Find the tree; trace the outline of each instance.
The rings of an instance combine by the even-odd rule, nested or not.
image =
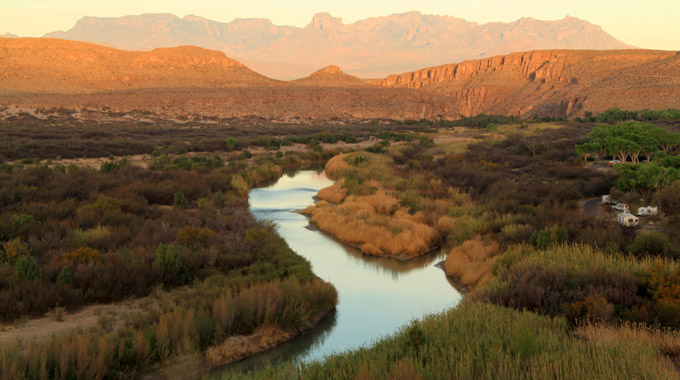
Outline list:
[[[217,208],[222,208],[225,206],[225,203],[222,191],[220,189],[215,195],[213,199],[213,202]]]
[[[188,208],[188,203],[186,198],[182,191],[177,191],[174,196],[173,205],[174,208],[179,209],[184,209]]]
[[[667,185],[672,183],[680,178],[680,170],[673,168],[668,168],[652,163],[648,164],[619,165],[616,168],[619,178],[617,182],[617,188],[622,191],[627,192],[633,190],[637,191],[647,199],[653,190],[661,190]]]
[[[41,275],[40,271],[35,260],[32,256],[28,255],[26,256],[22,256],[17,260],[15,270],[16,268],[16,273],[19,279],[25,281],[35,281],[39,279]]]
[[[592,142],[587,142],[583,144],[576,145],[576,153],[583,157],[585,163],[589,158],[596,156],[600,152],[602,148],[600,144]]]
[[[237,144],[233,138],[230,138],[226,140],[226,143],[227,151],[232,151],[236,149],[237,148]]]
[[[73,279],[70,268],[68,266],[64,266],[60,272],[57,278],[57,284],[61,286],[62,286],[73,283]]]
[[[191,275],[188,269],[181,260],[177,251],[170,246],[159,244],[159,245],[155,252],[156,257],[153,266],[154,270],[158,272],[163,282],[168,285],[184,285],[191,279]]]
[[[588,142],[600,144],[608,153],[624,162],[630,157],[633,163],[638,163],[641,155],[645,155],[650,162],[658,150],[670,151],[680,144],[680,134],[672,133],[665,129],[652,124],[636,122],[630,122],[617,125],[602,125],[595,128],[588,136]]]

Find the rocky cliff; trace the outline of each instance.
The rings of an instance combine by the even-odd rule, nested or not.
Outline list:
[[[680,106],[680,56],[677,52],[640,50],[588,51],[582,50],[548,50],[516,53],[454,64],[444,65],[389,76],[385,79],[370,81],[374,85],[393,88],[409,88],[449,97],[455,102],[457,111],[462,115],[475,115],[481,113],[510,114],[526,116],[539,115],[568,116],[589,110],[596,112],[615,106],[638,109],[676,107]]]

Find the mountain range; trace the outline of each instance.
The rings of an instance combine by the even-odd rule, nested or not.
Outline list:
[[[546,116],[573,117],[589,111],[597,113],[611,107],[630,109],[680,108],[680,52],[647,50],[536,50],[436,66],[370,80],[347,74],[335,65],[325,67],[304,78],[291,81],[275,80],[260,74],[219,51],[190,46],[159,48],[149,51],[127,51],[89,43],[47,38],[0,38],[0,109],[14,108],[63,107],[75,109],[105,108],[118,112],[145,110],[174,117],[193,115],[197,117],[240,118],[256,117],[279,122],[322,121],[356,121],[372,119],[451,119],[483,113],[539,117]]]
[[[171,14],[146,14],[113,18],[85,17],[79,20],[71,30],[48,33],[45,37],[91,42],[127,50],[150,50],[160,47],[171,47],[190,45],[221,51],[268,77],[287,80],[303,77],[321,67],[337,64],[350,74],[363,78],[381,78],[393,73],[416,70],[424,67],[495,56],[513,52],[544,49],[620,49],[632,47],[617,40],[599,27],[581,19],[570,17],[555,21],[543,21],[525,17],[510,23],[497,22],[481,24],[450,16],[425,15],[415,11],[382,17],[374,17],[348,24],[326,13],[317,13],[306,27],[279,26],[266,19],[235,19],[227,24],[192,15],[181,18]]]

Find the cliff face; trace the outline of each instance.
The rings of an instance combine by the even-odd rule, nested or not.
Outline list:
[[[659,108],[680,106],[680,90],[680,72],[677,67],[680,57],[676,52],[639,50],[593,51],[548,50],[517,53],[480,60],[438,66],[391,76],[370,83],[383,87],[416,89],[452,98],[459,113],[467,116],[482,113],[510,114],[527,116],[536,115],[568,116],[588,110],[596,112],[614,106],[624,106],[628,108]]]

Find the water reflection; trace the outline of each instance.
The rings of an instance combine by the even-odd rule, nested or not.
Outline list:
[[[333,184],[324,174],[316,171],[300,171],[293,176],[285,175],[273,185],[264,188],[254,189],[250,192],[250,209],[257,219],[275,221],[279,233],[296,252],[309,260],[316,275],[333,284],[338,291],[339,299],[337,311],[308,332],[273,350],[228,366],[221,371],[240,371],[281,360],[310,361],[321,359],[329,354],[367,345],[383,336],[394,332],[411,320],[455,306],[462,297],[450,283],[442,271],[433,265],[445,257],[440,253],[436,252],[405,262],[384,258],[366,256],[356,249],[339,243],[330,237],[310,227],[307,217],[295,212],[312,204],[316,191]]]

